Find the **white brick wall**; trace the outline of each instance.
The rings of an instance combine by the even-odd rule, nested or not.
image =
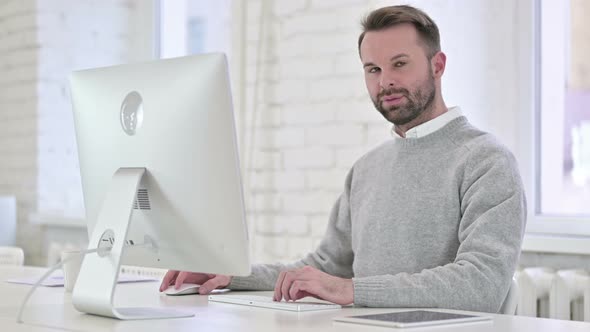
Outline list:
[[[253,232],[254,260],[259,262],[288,261],[299,258],[316,247],[324,233],[333,204],[342,190],[346,174],[356,159],[373,147],[390,138],[390,126],[374,108],[366,92],[357,46],[361,17],[372,9],[402,1],[338,0],[282,0],[268,1],[267,15],[260,17],[262,0],[248,1],[247,44],[248,118],[253,109],[252,95],[257,81],[259,92],[256,124],[249,123],[249,136],[254,131],[258,132],[247,158],[243,163],[251,183],[245,195],[255,203],[249,205],[249,220],[254,223]],[[510,147],[515,147],[516,127],[508,114],[517,112],[514,81],[516,53],[512,40],[515,28],[515,5],[511,0],[453,1],[409,1],[428,12],[438,24],[442,34],[442,46],[448,57],[443,89],[449,106],[459,104],[474,123],[497,134]],[[257,59],[259,29],[262,24],[268,28],[263,35],[261,53]],[[258,79],[255,75],[257,61],[262,65]],[[464,47],[467,39],[476,49]],[[290,231],[290,226],[300,231]]]
[[[67,77],[72,70],[136,61],[151,58],[152,37],[150,28],[138,29],[137,24],[145,21],[150,10],[151,1],[134,0],[84,1],[56,0],[0,1],[0,195],[16,195],[18,203],[17,245],[22,246],[26,254],[26,264],[44,265],[47,242],[45,228],[29,222],[30,214],[56,216],[66,218],[83,218],[83,206]]]
[[[69,91],[68,75],[74,70],[118,64],[140,60],[133,57],[133,53],[141,37],[134,35],[133,24],[139,3],[132,1],[84,1],[74,4],[70,1],[52,2],[38,1],[38,38],[40,46],[37,70],[39,74],[38,92],[38,178],[39,190],[38,213],[43,214],[60,215],[73,218],[83,218],[84,214],[75,140],[75,136]],[[151,52],[142,57],[150,58]]]
[[[285,169],[294,169],[317,168],[328,168],[333,166],[334,162],[334,152],[330,147],[313,146],[304,148],[284,150],[285,151],[280,152],[284,157],[284,165]]]
[[[37,91],[36,86],[37,73],[35,68],[36,64],[36,51],[38,44],[36,36],[35,1],[5,1],[0,6],[0,195],[14,195],[17,199],[17,244],[23,243],[25,233],[31,240],[31,244],[36,243],[39,237],[34,230],[24,230],[20,227],[26,220],[26,213],[36,207],[37,201],[36,191],[37,187],[36,175],[37,171],[37,143],[36,138],[37,126],[36,117],[37,113],[36,102]],[[40,249],[33,245],[27,252],[27,256],[38,254]]]
[[[241,118],[252,119],[254,85],[258,83],[256,124],[245,123],[249,133],[243,162],[248,186],[245,192],[255,261],[288,261],[298,258],[315,247],[325,230],[332,205],[342,190],[345,176],[354,161],[368,150],[389,138],[390,125],[375,111],[366,93],[356,47],[360,17],[375,7],[394,4],[401,1],[350,0],[269,0],[264,26],[262,52],[258,52],[261,0],[249,0],[245,6],[247,10],[246,73],[247,109]],[[64,77],[70,70],[139,60],[146,56],[150,30],[145,30],[145,8],[152,1],[132,0],[109,1],[31,0],[12,1],[0,0],[0,178],[0,194],[16,194],[19,200],[19,243],[26,248],[28,264],[42,264],[42,230],[28,223],[27,214],[38,211],[73,216],[79,215],[81,198],[67,87]],[[441,30],[443,49],[449,57],[442,89],[449,105],[459,104],[474,123],[497,134],[512,149],[516,144],[516,123],[511,116],[516,113],[515,65],[516,53],[514,38],[517,19],[516,6],[512,0],[409,1],[426,10],[437,22]],[[466,39],[472,47],[465,48]],[[257,63],[261,64],[258,77]]]

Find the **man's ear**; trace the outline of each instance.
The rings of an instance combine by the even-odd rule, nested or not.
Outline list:
[[[445,70],[446,64],[446,56],[443,52],[439,51],[432,58],[430,62],[431,66],[431,73],[432,71],[434,77],[437,78],[443,77],[442,76]]]

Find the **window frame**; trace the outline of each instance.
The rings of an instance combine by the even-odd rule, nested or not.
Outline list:
[[[528,220],[522,251],[553,253],[590,255],[590,218],[586,217],[552,216],[539,214],[540,201],[537,194],[540,181],[541,143],[541,108],[543,104],[542,93],[544,87],[542,83],[544,66],[542,53],[551,47],[542,44],[542,34],[559,26],[553,21],[543,26],[543,13],[548,13],[549,6],[560,6],[566,8],[563,3],[550,0],[528,0],[517,2],[517,14],[519,18],[517,25],[519,48],[518,60],[519,65],[520,89],[519,114],[517,119],[521,125],[517,152],[521,166],[523,180],[528,198]],[[551,16],[556,17],[555,8],[551,8]],[[551,31],[556,34],[565,30]],[[564,71],[562,81],[566,78]],[[553,72],[551,79],[555,77]],[[562,39],[561,43],[567,42]]]

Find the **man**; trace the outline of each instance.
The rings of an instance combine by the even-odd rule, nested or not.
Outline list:
[[[333,208],[326,233],[318,248],[300,261],[289,265],[254,265],[250,277],[238,277],[169,271],[162,282],[161,290],[172,284],[191,282],[202,284],[201,295],[215,288],[274,290],[274,300],[296,300],[306,296],[312,296],[343,305],[351,304],[375,307],[433,307],[491,312],[498,312],[507,294],[520,252],[526,217],[526,205],[524,193],[514,156],[490,135],[473,127],[457,108],[447,109],[441,94],[441,78],[445,70],[446,56],[440,50],[440,39],[437,26],[424,12],[409,6],[392,6],[375,10],[366,17],[358,43],[367,88],[377,110],[393,125],[394,138],[366,154],[355,163],[346,178],[344,191]]]

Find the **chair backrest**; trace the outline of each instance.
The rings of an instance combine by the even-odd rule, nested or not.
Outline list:
[[[24,261],[24,253],[22,249],[17,247],[0,247],[0,265],[23,265]]]
[[[519,292],[519,287],[515,277],[513,277],[510,288],[506,297],[502,305],[499,313],[509,315],[515,315],[518,302]]]
[[[0,195],[0,246],[14,246],[16,242],[16,232],[17,210],[17,204],[15,196],[4,196]]]

